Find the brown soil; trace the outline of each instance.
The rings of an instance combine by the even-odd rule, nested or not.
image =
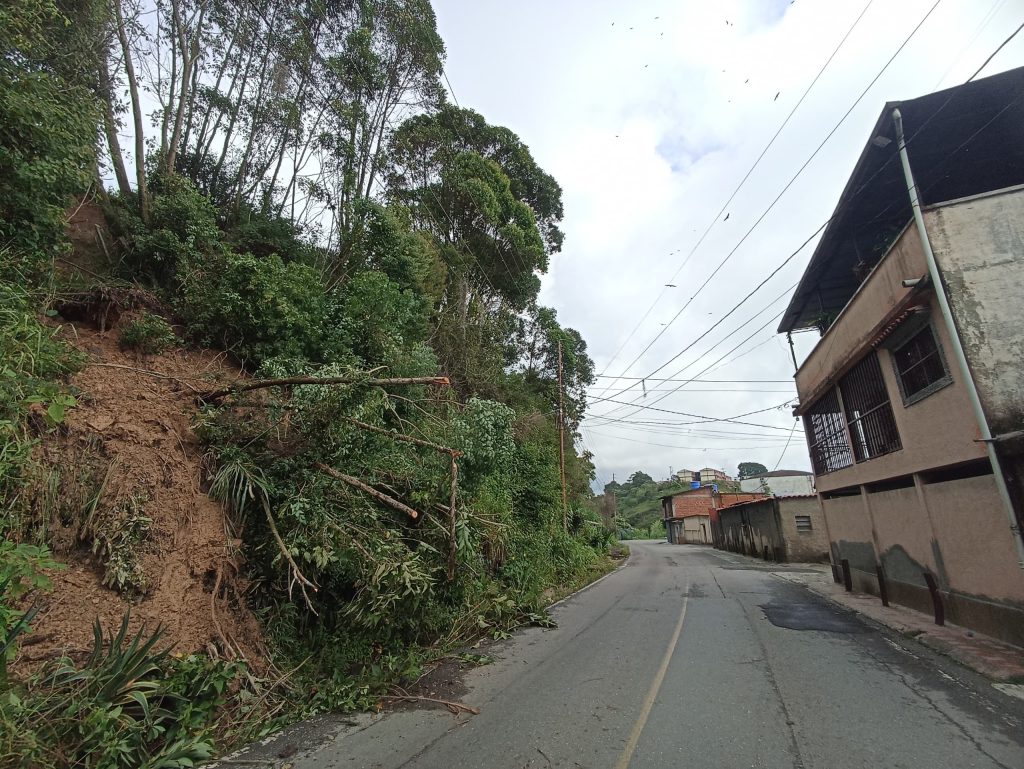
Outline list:
[[[258,669],[264,667],[266,656],[258,623],[245,605],[239,541],[233,538],[224,508],[208,497],[202,449],[192,428],[195,392],[236,376],[220,355],[178,350],[155,356],[140,356],[118,348],[119,329],[131,316],[126,313],[115,328],[105,334],[87,326],[65,325],[65,338],[88,356],[88,363],[70,382],[80,392],[78,406],[70,411],[64,426],[43,436],[39,459],[50,471],[51,502],[48,509],[37,506],[37,515],[48,521],[48,535],[57,558],[68,567],[52,574],[54,589],[42,597],[42,608],[19,654],[18,667],[31,667],[64,652],[74,657],[86,654],[92,645],[92,625],[97,616],[108,630],[118,628],[125,613],[130,611],[132,632],[144,625],[151,629],[161,624],[176,653],[199,651],[226,658],[243,656]],[[90,536],[83,532],[83,515],[68,515],[101,488],[97,509],[110,510],[125,500],[136,499],[152,523],[138,553],[146,587],[142,595],[123,594],[103,585],[104,568],[90,549]]]

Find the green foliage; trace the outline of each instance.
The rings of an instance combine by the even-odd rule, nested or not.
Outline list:
[[[7,513],[0,517],[0,535],[21,538],[26,532],[27,501],[24,493],[34,440],[25,423],[34,409],[40,412],[46,425],[52,427],[62,422],[68,409],[76,404],[74,397],[67,393],[58,380],[78,368],[82,357],[59,339],[59,329],[41,324],[34,311],[31,297],[24,289],[0,280],[0,505]]]
[[[145,311],[140,317],[125,324],[120,333],[120,344],[124,347],[137,350],[144,354],[151,355],[158,354],[178,344],[178,339],[171,326],[162,317]]]
[[[136,199],[117,196],[113,198],[113,225],[129,244],[120,267],[126,276],[150,282],[162,287],[172,287],[176,281],[186,280],[191,269],[203,264],[215,267],[225,250],[217,223],[217,213],[211,201],[196,189],[192,182],[180,176],[158,177],[151,186],[150,218],[147,226],[136,212]]]
[[[16,639],[27,630],[36,610],[34,605],[27,610],[21,610],[16,607],[35,591],[48,590],[53,585],[43,570],[60,568],[59,564],[53,561],[45,547],[40,547],[24,544],[16,544],[8,540],[0,540],[0,687],[7,683],[7,663],[14,656]]]
[[[615,492],[617,513],[616,519],[620,537],[624,539],[649,538],[660,538],[665,534],[662,522],[663,514],[661,500],[663,496],[688,490],[690,485],[673,480],[665,482],[656,482],[647,474],[641,471],[635,471],[624,484],[610,484],[604,488]]]
[[[767,468],[762,464],[755,462],[741,462],[738,466],[738,478],[743,479],[763,474],[768,472]]]
[[[14,0],[0,7],[0,280],[33,281],[48,278],[48,267],[65,249],[65,211],[73,195],[84,192],[92,181],[95,158],[95,125],[99,113],[91,93],[83,85],[65,80],[58,65],[68,52],[55,47],[67,22],[52,0]]]
[[[97,619],[92,653],[80,667],[65,658],[47,665],[22,685],[4,692],[0,704],[0,762],[5,766],[26,768],[35,766],[160,767],[171,769],[191,767],[211,757],[214,749],[208,726],[226,701],[229,685],[241,670],[236,664],[211,662],[194,655],[179,660],[170,657],[167,649],[159,650],[162,630],[147,634],[144,628],[131,636],[126,614],[117,633],[105,636]]]
[[[285,264],[276,254],[262,259],[249,254],[229,253],[221,257],[188,262],[179,275],[182,287],[177,306],[191,333],[200,343],[229,349],[253,367],[273,357],[305,359],[314,362],[324,362],[344,356],[345,350],[337,325],[335,302],[324,291],[318,275],[311,267],[298,263]]]

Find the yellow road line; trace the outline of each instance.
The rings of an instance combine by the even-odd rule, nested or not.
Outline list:
[[[631,731],[626,745],[614,769],[627,769],[649,716],[655,700],[663,683],[667,670],[681,634],[688,602],[688,584],[684,591],[684,598],[679,618],[660,666],[645,697],[640,714]]]

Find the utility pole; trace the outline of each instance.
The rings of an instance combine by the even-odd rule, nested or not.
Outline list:
[[[560,340],[558,346],[558,422],[559,434],[560,466],[563,518],[563,530],[568,531],[568,518],[565,471],[564,423],[563,378],[562,345]]]

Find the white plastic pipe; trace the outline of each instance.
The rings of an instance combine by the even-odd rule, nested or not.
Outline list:
[[[898,143],[898,148],[915,221],[926,260],[930,280],[935,289],[936,299],[953,347],[953,354],[980,430],[993,471],[999,495],[1009,519],[1010,529],[1016,546],[1019,565],[1024,570],[1024,544],[1002,468],[980,399],[951,311],[925,225],[916,184],[912,172],[906,147],[900,110],[896,108],[892,112]]]

